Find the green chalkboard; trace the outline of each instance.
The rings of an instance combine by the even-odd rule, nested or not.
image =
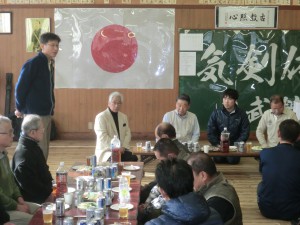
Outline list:
[[[255,130],[262,114],[265,110],[269,109],[269,97],[274,94],[278,94],[283,95],[286,107],[293,108],[293,102],[300,99],[300,50],[300,31],[266,30],[187,30],[181,29],[180,34],[203,34],[203,50],[188,50],[188,52],[196,52],[196,73],[188,76],[179,74],[179,92],[189,94],[192,100],[190,111],[196,113],[202,131],[207,130],[207,122],[211,113],[216,107],[220,107],[222,103],[221,93],[227,88],[233,88],[239,91],[240,96],[238,100],[238,105],[246,111],[251,124],[251,131]],[[180,53],[187,51],[180,50]]]

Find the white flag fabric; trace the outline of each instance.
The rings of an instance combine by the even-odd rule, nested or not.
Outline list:
[[[172,89],[174,80],[174,25],[175,9],[133,9],[127,8],[123,9],[111,8],[98,9],[86,8],[56,8],[54,17],[55,23],[55,33],[61,37],[60,50],[55,62],[55,88],[126,88],[149,89]]]

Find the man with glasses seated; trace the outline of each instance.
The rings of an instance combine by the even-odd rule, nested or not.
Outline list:
[[[10,218],[10,222],[17,225],[27,225],[31,219],[34,213],[40,205],[28,202],[25,202],[15,181],[14,176],[11,170],[9,163],[8,154],[6,148],[11,146],[14,136],[12,127],[10,119],[4,116],[0,116],[0,205],[3,206],[5,211],[9,214]]]
[[[294,111],[284,107],[284,104],[283,97],[279,95],[273,95],[270,99],[270,108],[272,108],[265,111],[260,120],[258,126],[256,130],[256,136],[262,148],[273,147],[277,146],[279,142],[279,138],[277,134],[279,128],[279,124],[283,121],[287,119],[292,119],[296,121],[298,121],[298,119]],[[267,138],[266,140],[265,133],[267,134]]]
[[[108,108],[102,112],[97,115],[95,119],[94,130],[97,136],[95,154],[97,157],[97,161],[108,161],[111,154],[110,149],[111,141],[116,134],[121,144],[121,161],[138,161],[137,156],[133,155],[130,151],[131,132],[130,130],[127,116],[124,113],[120,112],[121,106],[123,102],[123,95],[118,92],[114,92],[109,95],[108,104]]]
[[[51,195],[52,191],[52,177],[42,151],[38,144],[42,140],[44,132],[44,127],[41,118],[37,115],[32,114],[26,116],[23,121],[21,126],[22,131],[12,162],[12,170],[14,174],[16,182],[19,187],[24,200],[41,204]]]

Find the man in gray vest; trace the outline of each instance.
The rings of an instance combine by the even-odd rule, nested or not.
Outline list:
[[[213,160],[208,155],[204,153],[199,152],[191,154],[188,160],[188,164],[192,167],[194,178],[194,190],[201,195],[203,195],[207,201],[209,206],[214,209],[220,214],[223,221],[225,225],[242,225],[242,213],[238,196],[233,186],[230,184],[228,182],[221,172],[217,172],[215,164]]]

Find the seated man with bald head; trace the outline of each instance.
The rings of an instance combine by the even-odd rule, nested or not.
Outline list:
[[[169,123],[165,122],[162,122],[156,127],[155,132],[156,141],[161,140],[159,139],[164,138],[171,139],[175,145],[176,145],[179,150],[177,157],[179,159],[187,160],[187,157],[188,159],[190,153],[187,148],[186,146],[185,146],[180,142],[176,138],[176,131],[174,127]]]

